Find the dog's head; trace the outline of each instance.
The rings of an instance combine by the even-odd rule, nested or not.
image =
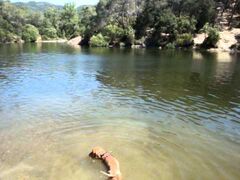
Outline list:
[[[90,157],[95,158],[101,158],[106,152],[103,148],[99,147],[94,147],[89,155]]]

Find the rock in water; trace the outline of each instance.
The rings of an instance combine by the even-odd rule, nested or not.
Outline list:
[[[70,39],[68,42],[69,45],[75,46],[79,45],[82,39],[81,36],[77,36],[77,37]]]

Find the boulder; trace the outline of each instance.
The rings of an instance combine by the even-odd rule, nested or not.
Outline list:
[[[67,43],[70,45],[75,46],[79,45],[82,39],[82,37],[81,36],[77,36],[77,37],[70,39]]]

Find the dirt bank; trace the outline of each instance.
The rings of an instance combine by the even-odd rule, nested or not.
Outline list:
[[[218,48],[210,49],[210,51],[214,51],[218,52],[220,51],[231,52],[231,51],[230,47],[235,44],[237,43],[237,41],[235,37],[238,34],[240,34],[240,29],[238,28],[234,28],[230,30],[226,30],[220,31],[220,39],[217,45]],[[195,44],[197,45],[202,44],[205,38],[205,34],[201,33],[203,34],[197,34],[195,38],[194,39]]]

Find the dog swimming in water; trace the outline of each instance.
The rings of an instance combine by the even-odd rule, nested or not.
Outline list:
[[[105,164],[108,168],[108,173],[106,173],[101,171],[104,175],[108,176],[110,180],[122,180],[122,174],[121,176],[119,161],[108,152],[102,148],[100,147],[94,147],[89,155],[90,157],[98,159],[101,159]]]

